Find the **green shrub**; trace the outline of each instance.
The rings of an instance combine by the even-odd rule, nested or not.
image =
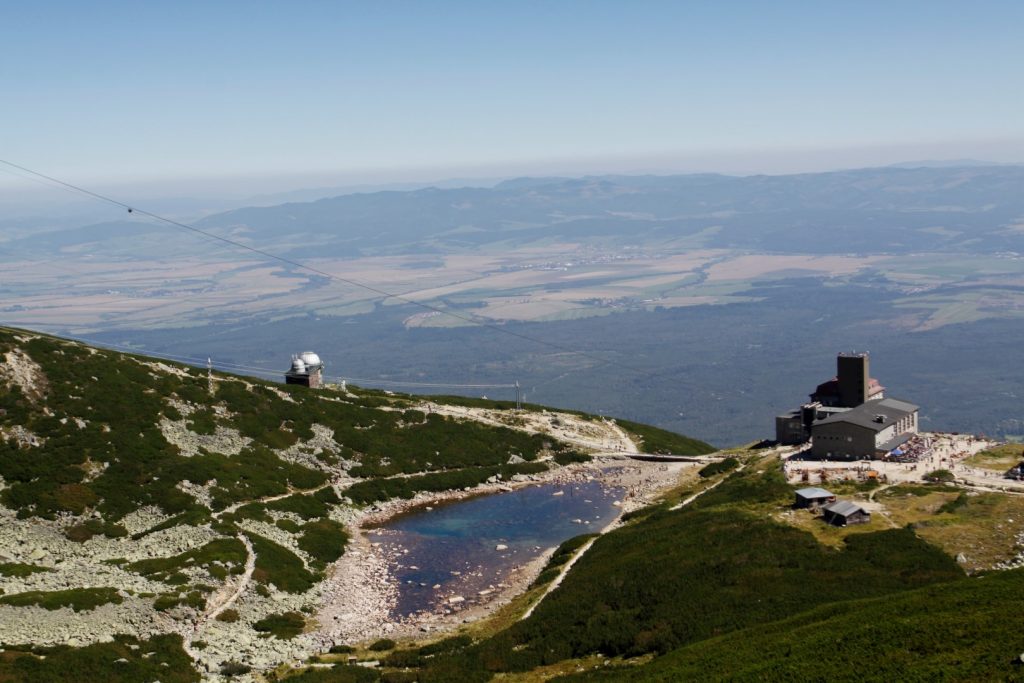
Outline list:
[[[224,610],[216,616],[216,620],[227,623],[234,623],[239,620],[240,616],[237,610],[230,608]]]
[[[64,532],[65,536],[70,540],[75,542],[82,543],[98,535],[103,535],[110,538],[118,538],[127,536],[127,529],[121,525],[104,522],[98,519],[91,519],[87,521],[67,528]]]
[[[220,669],[220,674],[230,678],[236,676],[247,674],[251,672],[251,668],[247,665],[234,661],[230,661],[223,664]]]
[[[182,600],[177,593],[160,595],[156,598],[153,606],[156,611],[163,612],[174,608],[180,605]]]
[[[641,519],[657,512],[663,512],[668,510],[670,506],[665,501],[643,507],[624,513],[620,518],[623,523]]]
[[[280,639],[288,640],[302,633],[305,626],[305,618],[300,612],[288,612],[286,613],[269,615],[253,624],[254,630],[270,634]]]
[[[470,636],[464,635],[452,636],[419,648],[418,654],[423,657],[429,657],[434,655],[451,653],[465,648],[472,644],[473,640]]]
[[[327,505],[318,498],[312,495],[297,494],[265,504],[266,509],[293,513],[307,520],[316,519],[326,516],[328,512]]]
[[[34,605],[42,607],[48,610],[54,610],[64,607],[71,607],[75,612],[88,611],[105,604],[121,604],[123,599],[115,588],[76,588],[57,591],[35,591],[5,595],[0,598],[0,603],[15,606],[29,606]]]
[[[191,591],[185,596],[184,604],[200,612],[206,609],[206,601],[201,591]]]
[[[385,651],[394,649],[396,646],[396,642],[391,639],[386,638],[375,641],[367,648],[372,651]]]
[[[710,463],[698,471],[699,476],[703,478],[708,478],[723,473],[728,472],[735,468],[739,465],[739,461],[735,458],[731,456],[717,462]]]
[[[559,546],[552,555],[544,569],[532,583],[531,587],[543,585],[555,579],[562,572],[561,567],[573,557],[576,552],[588,542],[597,537],[597,534],[585,534],[568,539]]]
[[[185,567],[204,567],[209,571],[216,568],[215,562],[230,565],[232,573],[242,573],[247,557],[246,547],[236,538],[224,538],[214,540],[199,548],[168,558],[157,558],[138,561],[127,565],[126,569],[154,579],[174,583],[188,580],[187,576],[178,572]]]
[[[274,524],[279,528],[289,533],[295,534],[300,533],[303,527],[290,519],[283,518],[277,520]]]
[[[404,668],[418,667],[423,663],[423,659],[416,650],[397,650],[392,652],[382,660],[382,664],[387,667]]]
[[[191,659],[183,650],[181,636],[176,635],[157,635],[148,640],[139,640],[131,636],[117,635],[111,643],[98,643],[79,648],[65,646],[21,648],[7,644],[0,660],[0,680],[30,683],[54,683],[66,681],[101,681],[105,683],[136,683],[142,681],[161,681],[165,683],[195,683],[201,679]]]
[[[298,546],[312,557],[321,562],[328,563],[336,561],[344,552],[348,540],[348,536],[342,524],[331,519],[324,519],[319,521],[309,522],[301,528],[302,534],[297,541]]]
[[[137,533],[132,536],[132,540],[138,540],[150,534],[178,526],[199,526],[210,521],[210,513],[208,509],[197,506],[191,509],[164,521],[146,530]]]
[[[301,593],[310,589],[318,578],[306,569],[301,559],[287,549],[265,538],[251,533],[249,537],[256,554],[254,578],[261,583],[272,583],[280,590],[291,593]]]
[[[532,588],[548,584],[559,576],[562,571],[560,567],[547,567],[541,571],[530,585],[530,588]]]
[[[956,478],[952,472],[946,469],[938,469],[924,475],[924,479],[929,482],[936,483],[954,482]]]
[[[49,569],[28,564],[18,563],[0,563],[0,576],[9,577],[24,578],[36,573],[41,573],[53,571]]]
[[[953,513],[966,506],[970,500],[966,493],[962,492],[954,499],[946,502],[936,510],[936,514],[947,513]]]
[[[327,486],[316,491],[313,495],[316,499],[326,504],[331,505],[341,504],[341,501],[334,490],[333,486]]]
[[[216,430],[216,416],[213,410],[209,408],[204,408],[195,411],[189,416],[187,424],[188,429],[198,434],[205,435],[213,435]]]
[[[556,452],[553,456],[553,458],[557,464],[564,466],[575,463],[584,463],[592,460],[591,456],[572,450]]]
[[[286,679],[288,683],[375,683],[380,680],[380,673],[375,670],[356,665],[347,665],[339,664],[329,669],[308,669],[294,676],[290,676]]]

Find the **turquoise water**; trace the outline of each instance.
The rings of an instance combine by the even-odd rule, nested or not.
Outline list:
[[[479,591],[495,591],[515,567],[525,565],[544,552],[577,535],[597,532],[616,518],[620,511],[612,502],[621,499],[622,489],[606,488],[596,481],[562,484],[543,484],[440,505],[431,510],[419,510],[391,520],[371,533],[371,540],[380,543],[385,555],[392,558],[392,572],[399,582],[399,597],[393,616],[398,618],[419,612],[448,609],[449,598],[455,595],[466,598],[459,607],[484,600]],[[499,544],[508,548],[498,550]]]

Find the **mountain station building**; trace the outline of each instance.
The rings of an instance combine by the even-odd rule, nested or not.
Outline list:
[[[884,386],[869,375],[869,358],[867,353],[838,354],[836,377],[820,384],[810,396],[810,402],[776,418],[776,441],[781,444],[794,445],[810,442],[812,455],[818,459],[841,460],[873,459],[886,456],[918,433],[918,405],[885,396]]]
[[[867,457],[883,456],[896,449],[918,432],[918,406],[895,399],[882,399],[867,402],[847,411],[829,416],[812,424],[812,454],[821,459],[855,460]]]

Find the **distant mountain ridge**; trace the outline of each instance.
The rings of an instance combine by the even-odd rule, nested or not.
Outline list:
[[[203,229],[235,232],[260,244],[274,243],[294,256],[319,255],[349,256],[477,248],[500,242],[518,244],[555,239],[637,244],[692,239],[696,246],[802,253],[882,252],[903,253],[918,250],[951,250],[996,251],[1020,249],[1020,236],[1012,226],[1024,215],[1024,166],[986,166],[945,168],[888,168],[778,176],[729,176],[710,174],[667,176],[600,176],[577,178],[517,178],[489,188],[426,189],[358,194],[271,207],[238,209],[201,220]]]
[[[1019,226],[1024,217],[1024,165],[975,165],[963,160],[962,166],[916,162],[889,167],[803,174],[734,176],[717,174],[523,177],[496,182],[493,186],[427,187],[347,193],[313,200],[246,207],[209,215],[194,225],[293,257],[354,257],[383,254],[435,253],[562,240],[617,246],[654,244],[791,253],[906,253],[922,250],[985,253],[1022,250]],[[167,241],[149,238],[169,229],[150,220],[127,218],[123,220],[23,237],[6,243],[12,251],[39,254],[92,243],[99,250],[122,249],[125,234],[138,241],[131,245],[146,254],[162,254]]]

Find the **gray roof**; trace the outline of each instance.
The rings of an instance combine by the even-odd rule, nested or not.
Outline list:
[[[834,494],[824,489],[816,487],[806,487],[808,488],[803,488],[796,491],[796,495],[805,498],[822,498],[833,497]]]
[[[878,446],[878,450],[891,451],[895,449],[911,439],[915,435],[908,433],[898,435],[895,437]]]
[[[823,425],[843,423],[856,425],[877,432],[881,431],[903,418],[917,411],[919,407],[908,402],[890,398],[868,401],[847,411],[833,415],[814,423],[813,428]],[[884,416],[881,422],[875,420],[875,416]]]
[[[850,501],[837,501],[823,507],[822,510],[845,517],[857,512],[867,512],[863,507]]]

